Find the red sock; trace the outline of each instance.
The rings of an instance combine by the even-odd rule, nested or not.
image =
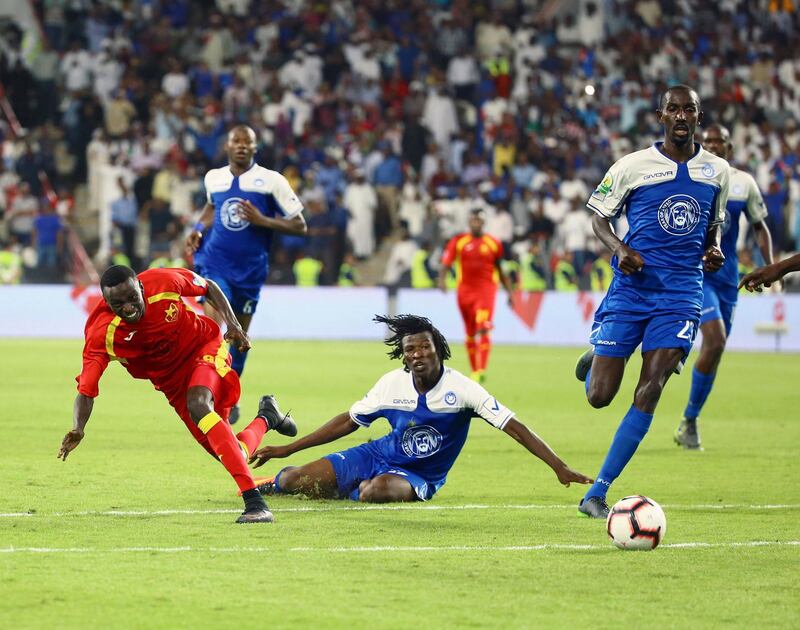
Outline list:
[[[217,413],[212,411],[199,421],[198,427],[206,436],[210,445],[222,464],[234,479],[242,492],[255,488],[255,483],[239,444],[235,437],[229,424],[223,421]]]
[[[486,370],[491,349],[491,339],[489,334],[485,334],[480,336],[480,340],[478,343],[477,360],[478,370],[482,371]]]
[[[466,347],[469,360],[472,371],[476,371],[478,369],[477,354],[477,346],[474,337],[469,337],[469,335],[466,339]]]
[[[236,438],[244,448],[246,452],[245,458],[247,459],[258,447],[263,437],[268,430],[268,424],[264,418],[258,416],[243,430],[236,435]]]

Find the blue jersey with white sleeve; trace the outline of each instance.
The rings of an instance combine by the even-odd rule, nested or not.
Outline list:
[[[722,232],[721,248],[725,258],[724,266],[715,273],[704,273],[704,282],[712,286],[725,301],[736,303],[738,296],[738,265],[737,244],[740,226],[740,218],[744,214],[751,225],[763,220],[768,216],[763,198],[754,179],[750,174],[732,167],[731,171],[729,195],[724,217]]]
[[[514,413],[501,404],[480,385],[453,369],[443,367],[442,373],[435,387],[425,394],[419,394],[415,388],[412,375],[400,368],[384,375],[363,399],[351,406],[350,416],[358,425],[367,426],[380,417],[387,419],[393,429],[389,434],[368,444],[388,464],[411,472],[438,486],[442,484],[465,443],[472,418],[479,417],[498,429],[503,429]]]
[[[245,200],[249,200],[264,216],[290,219],[302,213],[304,207],[287,181],[281,174],[254,164],[238,177],[234,176],[229,167],[209,170],[204,180],[208,203],[214,204],[215,212],[213,225],[203,246],[202,264],[203,272],[225,278],[230,284],[243,287],[260,287],[266,279],[272,238],[272,230],[252,225],[239,215],[239,206]]]
[[[652,147],[626,155],[612,166],[586,204],[591,210],[609,219],[625,213],[630,228],[623,242],[639,253],[644,261],[642,272],[625,275],[619,270],[616,255],[612,260],[614,275],[609,291],[597,314],[607,311],[636,313],[657,312],[684,313],[693,317],[698,316],[703,302],[702,284],[703,280],[702,259],[709,224],[723,222],[729,186],[730,168],[727,162],[695,144],[695,155],[684,163],[677,163],[661,151],[662,142]]]

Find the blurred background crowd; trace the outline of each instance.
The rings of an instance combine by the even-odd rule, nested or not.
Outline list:
[[[0,282],[76,280],[88,267],[123,262],[136,267],[191,265],[183,250],[183,236],[206,199],[201,180],[209,168],[225,165],[224,140],[233,123],[249,123],[259,136],[258,163],[283,173],[306,205],[307,237],[276,236],[268,284],[433,286],[442,245],[466,228],[470,209],[487,209],[487,230],[506,245],[507,266],[524,290],[603,289],[607,282],[608,258],[594,237],[585,201],[613,161],[658,139],[661,131],[653,113],[663,89],[676,81],[697,87],[708,122],[721,122],[730,128],[735,149],[734,164],[752,173],[764,195],[776,253],[797,250],[800,239],[800,58],[797,54],[800,18],[792,0],[401,0],[333,0],[322,4],[300,0],[43,0],[22,4],[31,11],[27,25],[19,14],[0,20]],[[741,238],[743,268],[760,262],[748,238]]]

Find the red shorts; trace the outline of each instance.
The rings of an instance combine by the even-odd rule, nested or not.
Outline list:
[[[467,291],[459,290],[457,296],[458,305],[463,319],[467,336],[473,337],[480,332],[489,332],[493,327],[493,316],[496,294],[496,287],[487,290],[477,291]]]
[[[240,395],[240,382],[237,374],[231,367],[231,361],[227,343],[220,337],[202,346],[193,359],[187,362],[185,369],[173,376],[169,382],[158,384],[157,389],[163,391],[170,404],[174,408],[196,440],[210,453],[216,457],[205,436],[192,419],[187,406],[187,396],[189,388],[199,386],[208,388],[212,392],[214,409],[227,423],[231,407],[238,402]]]

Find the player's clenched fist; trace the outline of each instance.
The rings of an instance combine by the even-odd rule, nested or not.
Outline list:
[[[702,259],[703,261],[704,270],[708,272],[716,272],[722,267],[725,261],[725,257],[719,247],[712,245],[706,249]]]
[[[624,245],[620,245],[620,246],[615,253],[618,259],[618,266],[621,272],[628,275],[641,271],[644,265],[644,261],[639,253],[632,249],[631,249]]]
[[[61,447],[57,457],[65,461],[68,455],[68,454],[78,446],[84,436],[84,432],[79,430],[72,430],[66,434],[62,441]]]
[[[241,352],[245,352],[251,348],[251,344],[248,336],[241,327],[229,327],[224,336],[225,340],[233,344]]]

